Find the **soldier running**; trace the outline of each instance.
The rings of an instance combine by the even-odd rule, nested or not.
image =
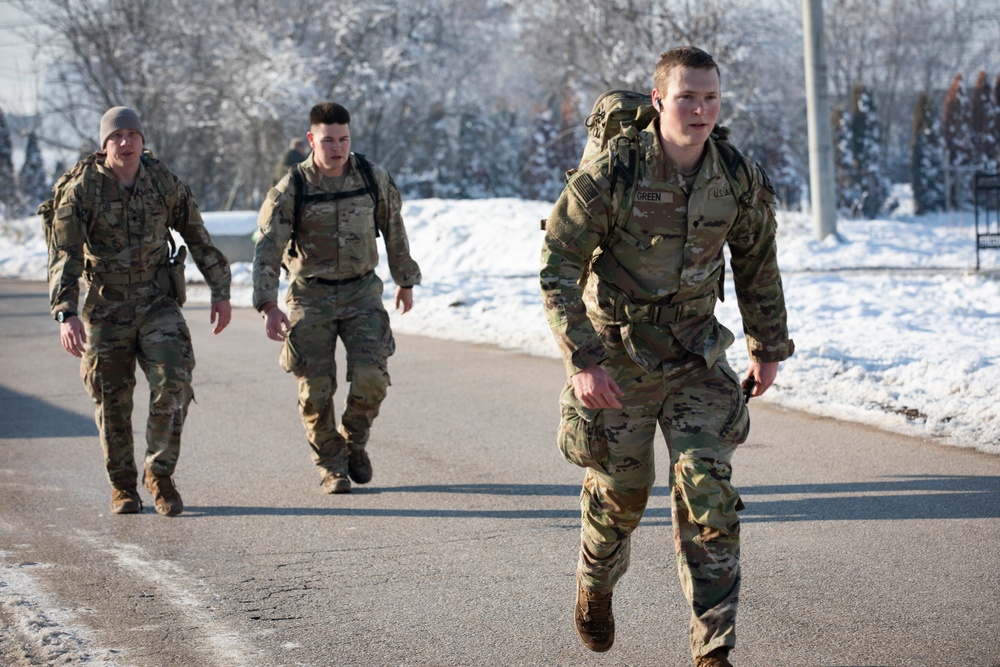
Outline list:
[[[720,74],[713,57],[698,48],[682,47],[662,54],[655,69],[652,99],[656,117],[637,137],[638,175],[633,185],[620,169],[614,151],[606,151],[572,176],[547,221],[540,274],[544,308],[564,358],[568,381],[561,398],[559,445],[565,458],[587,468],[581,497],[582,529],[577,574],[576,628],[585,647],[596,652],[611,649],[615,634],[611,592],[629,565],[630,535],[640,522],[654,482],[654,436],[657,423],[665,436],[671,460],[670,486],[676,557],[683,589],[691,607],[690,642],[696,667],[730,667],[728,653],[735,644],[735,618],[740,584],[738,511],[744,507],[731,481],[733,453],[749,434],[749,416],[739,380],[727,362],[725,351],[735,339],[714,317],[715,300],[722,298],[723,245],[727,243],[751,362],[746,379],[755,383],[752,396],[762,395],[774,382],[780,362],[793,354],[776,257],[773,193],[761,168],[754,166],[737,193],[712,132],[720,110]]]

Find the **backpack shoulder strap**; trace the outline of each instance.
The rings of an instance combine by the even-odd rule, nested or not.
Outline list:
[[[741,214],[748,207],[753,195],[753,187],[754,177],[752,164],[728,139],[730,132],[728,128],[716,125],[712,132],[711,137],[723,162],[725,172],[731,188],[737,199]]]
[[[177,187],[177,179],[167,166],[161,161],[153,156],[153,154],[149,151],[145,149],[141,157],[141,162],[149,172],[150,178],[153,182],[154,186],[162,197],[166,198],[175,192]]]
[[[376,237],[380,236],[377,220],[379,198],[378,193],[378,188],[371,162],[364,155],[357,153],[352,153],[355,157],[359,171],[365,184],[364,188],[343,192],[330,193],[326,192],[317,193],[310,195],[305,194],[306,188],[305,176],[299,163],[290,167],[291,180],[294,188],[294,201],[293,236],[295,227],[299,222],[306,203],[317,201],[332,201],[354,197],[367,194],[372,198],[374,205],[375,233]]]
[[[774,189],[764,170],[759,164],[752,162],[737,149],[728,139],[730,132],[727,128],[717,125],[713,130],[711,137],[723,163],[725,174],[737,203],[737,220],[749,213],[757,196],[773,203]],[[720,301],[724,301],[725,263],[720,272],[717,294]]]
[[[377,238],[380,234],[377,222],[378,216],[379,192],[371,162],[363,154],[355,153],[358,166],[367,189],[373,201],[374,206],[375,232]]]
[[[613,140],[610,150],[610,181],[609,196],[613,202],[617,185],[621,183],[622,191],[619,208],[608,211],[608,234],[602,246],[610,248],[616,243],[621,232],[630,217],[635,190],[635,186],[639,179],[639,174],[642,143],[638,132],[626,132]]]
[[[293,186],[293,197],[294,207],[292,233],[294,235],[299,222],[305,202],[305,177],[299,163],[291,166],[289,169],[290,181]]]

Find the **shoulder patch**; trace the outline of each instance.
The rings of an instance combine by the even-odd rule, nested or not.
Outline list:
[[[591,209],[596,200],[600,199],[601,194],[593,177],[588,172],[578,172],[569,182],[568,187],[587,209]]]

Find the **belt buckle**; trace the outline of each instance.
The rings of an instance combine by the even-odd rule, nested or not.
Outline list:
[[[677,305],[673,304],[667,304],[665,305],[659,305],[651,306],[651,311],[653,311],[652,321],[658,324],[670,324],[678,322],[680,319],[681,308]]]

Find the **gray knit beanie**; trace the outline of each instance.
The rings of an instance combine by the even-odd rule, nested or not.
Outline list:
[[[123,106],[119,106],[110,109],[103,115],[100,125],[100,144],[102,151],[109,136],[116,131],[126,129],[134,130],[143,136],[143,140],[145,143],[145,136],[142,124],[137,113],[133,109]]]

